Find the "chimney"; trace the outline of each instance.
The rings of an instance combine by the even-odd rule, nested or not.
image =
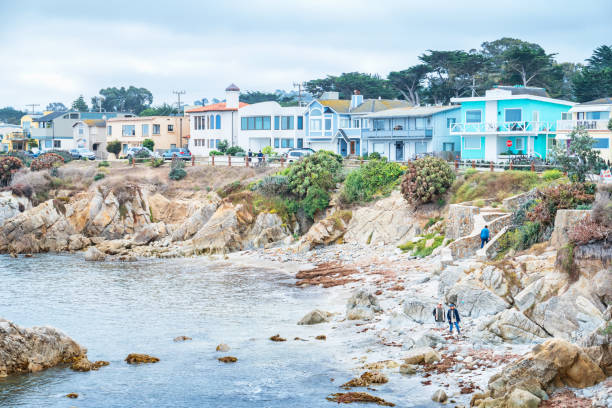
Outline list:
[[[351,101],[350,108],[353,109],[357,107],[363,103],[363,97],[358,90],[354,90],[353,94],[351,97]]]
[[[233,109],[238,109],[239,107],[239,100],[240,90],[236,85],[232,83],[225,89],[226,95],[226,108]]]

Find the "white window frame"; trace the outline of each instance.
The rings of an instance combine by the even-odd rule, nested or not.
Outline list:
[[[481,136],[464,136],[462,141],[464,150],[481,150],[482,148],[482,141]],[[467,147],[466,141],[469,139],[470,140],[474,139],[475,137],[476,139],[477,137],[479,146],[477,148],[475,147]]]
[[[484,123],[482,122],[483,114],[482,109],[467,109],[465,112],[465,114],[464,119],[466,124],[470,123]],[[467,113],[470,112],[476,112],[477,110],[480,114],[480,121],[478,122],[468,122],[467,119]]]
[[[515,149],[516,151],[521,150],[525,153],[526,153],[525,148],[524,138],[520,137],[519,137],[515,139],[516,144]],[[520,147],[519,145],[519,141],[521,145]]]
[[[346,129],[350,129],[351,127],[351,119],[349,118],[340,118],[339,121],[339,128]]]
[[[322,119],[311,119],[310,122],[310,131],[315,131],[319,132],[321,131],[322,123]],[[314,125],[316,122],[317,126]]]
[[[516,123],[523,122],[523,112],[522,108],[504,108],[504,122],[507,123]],[[521,113],[521,120],[517,121],[508,121],[506,120],[506,116],[507,110],[519,110]]]

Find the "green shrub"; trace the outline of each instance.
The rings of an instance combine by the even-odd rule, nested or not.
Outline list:
[[[475,169],[471,168],[465,171],[465,176],[471,176],[479,172]]]
[[[272,147],[273,146],[265,146],[262,150],[262,152],[264,155],[273,156],[277,155],[277,152],[274,151]]]
[[[226,154],[229,156],[235,156],[239,153],[243,153],[245,152],[244,149],[239,146],[231,146],[233,147],[229,147],[226,151]]]
[[[233,182],[228,184],[224,186],[217,191],[217,194],[222,198],[224,198],[239,191],[243,189],[243,187],[240,181],[235,181]]]
[[[535,172],[512,170],[514,171],[494,172],[466,172],[464,177],[457,180],[452,187],[453,196],[450,202],[457,203],[471,201],[481,198],[494,198],[499,201],[516,194],[528,191],[540,184],[541,180]]]
[[[105,178],[105,174],[103,173],[96,173],[94,177],[94,181],[97,181],[102,179]]]
[[[342,157],[331,152],[325,151],[317,151],[317,152],[291,164],[282,174],[287,176],[290,190],[293,194],[300,198],[305,197],[311,188],[316,187],[326,192],[334,188],[337,182],[341,181]]]
[[[187,174],[185,170],[184,169],[184,165],[185,165],[183,161],[177,157],[176,157],[172,159],[171,164],[171,169],[169,173],[169,178],[173,180],[178,180],[176,181],[183,179]]]
[[[227,141],[225,140],[220,140],[217,144],[217,148],[220,152],[225,153],[227,150],[229,145]]]
[[[257,186],[258,189],[265,195],[271,196],[272,195],[284,195],[288,193],[289,189],[289,184],[286,176],[275,175],[277,176],[265,176]]]
[[[9,185],[11,181],[13,174],[23,167],[23,163],[18,157],[7,156],[0,158],[0,185],[5,186]]]
[[[62,165],[64,161],[63,157],[55,153],[46,153],[39,156],[31,162],[30,169],[33,171],[37,171],[45,169],[52,169]]]
[[[305,198],[301,201],[301,205],[306,215],[312,219],[313,219],[317,211],[322,210],[328,207],[330,199],[329,193],[321,188],[317,186],[313,186],[309,188]]]
[[[24,166],[28,167],[30,166],[33,159],[32,157],[27,155],[22,151],[12,151],[7,153],[7,156],[12,157],[19,159]]]
[[[209,155],[214,156],[220,156],[225,154],[221,152],[216,150],[213,150],[209,152]]]
[[[162,157],[158,157],[160,158],[152,158],[151,161],[151,166],[155,168],[157,168],[163,165],[165,161]]]
[[[405,252],[411,252],[411,255],[421,258],[431,255],[435,249],[443,244],[445,237],[444,235],[432,233],[424,236],[419,239],[415,241],[411,241],[405,244],[399,245],[398,248]],[[432,244],[428,247],[426,246],[428,241],[433,239]]]
[[[380,153],[376,152],[371,152],[373,153],[365,154],[367,155],[365,157],[369,160],[381,159],[381,157]]]
[[[345,180],[341,196],[343,201],[349,203],[359,201],[370,201],[375,195],[388,193],[398,184],[399,179],[403,172],[401,167],[398,163],[388,162],[385,160],[370,160],[369,162],[357,169],[350,172]]]
[[[117,140],[113,140],[108,142],[106,148],[107,152],[114,154],[116,158],[117,158],[122,148],[121,142]]]
[[[402,183],[402,193],[407,201],[416,204],[432,202],[436,197],[445,193],[451,186],[455,178],[455,174],[447,162],[442,159],[434,157],[426,157],[408,163],[408,167]]]
[[[552,225],[558,209],[576,209],[579,205],[590,204],[594,201],[594,196],[596,189],[596,185],[592,183],[572,183],[570,184],[563,184],[538,190],[537,194],[538,202],[527,214],[528,220],[540,222],[543,225]]]
[[[148,138],[147,138],[143,140],[142,145],[143,147],[147,148],[152,151],[154,150],[155,143],[152,139]]]
[[[73,159],[72,155],[67,151],[54,149],[55,150],[49,150],[44,153],[45,154],[53,153],[54,154],[61,156],[63,160],[63,163],[68,163],[72,161]]]
[[[134,156],[135,158],[140,159],[146,159],[150,157],[152,155],[145,149],[140,149]]]
[[[110,167],[110,163],[108,161],[104,160],[104,161],[99,162],[97,167]]]
[[[547,170],[543,172],[542,177],[545,181],[550,182],[558,179],[562,177],[563,177],[563,173],[559,170],[557,169],[550,169],[552,170]]]

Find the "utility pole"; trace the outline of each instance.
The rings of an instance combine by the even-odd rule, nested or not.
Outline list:
[[[296,86],[298,89],[298,106],[301,107],[302,107],[302,91],[303,83],[295,83],[294,81],[293,85],[294,89]]]
[[[180,116],[179,123],[179,147],[181,148],[183,147],[182,134],[182,123],[184,114]],[[178,112],[180,115],[181,109],[181,104],[180,99],[181,95],[187,93],[183,90],[179,91],[173,91],[173,93],[177,95],[178,101]]]
[[[40,106],[40,104],[26,104],[26,106],[31,107],[31,113],[34,114],[34,108]]]

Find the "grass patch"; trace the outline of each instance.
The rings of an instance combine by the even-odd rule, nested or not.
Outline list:
[[[466,171],[464,177],[457,179],[451,189],[451,203],[457,203],[482,199],[487,198],[495,198],[498,202],[513,195],[528,191],[535,187],[549,183],[549,182],[534,172],[516,171],[492,172],[472,172]]]
[[[397,246],[404,252],[410,252],[412,256],[415,256],[421,258],[431,255],[435,249],[443,244],[445,237],[444,235],[433,233],[421,237],[416,241],[411,241],[407,243]],[[433,239],[433,243],[428,247],[427,242]]]

